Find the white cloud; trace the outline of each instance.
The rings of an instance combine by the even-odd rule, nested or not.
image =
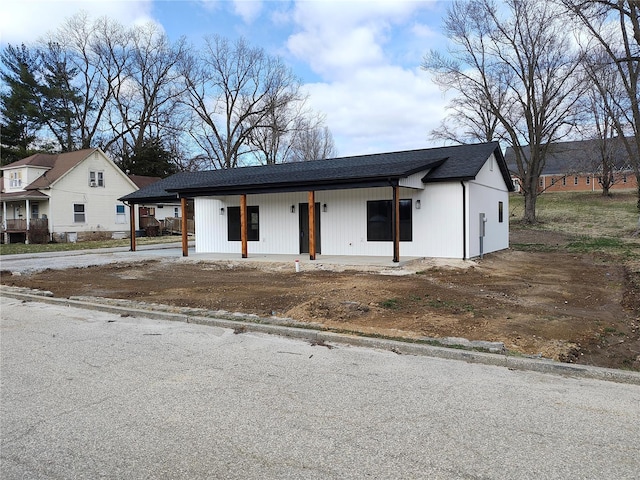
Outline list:
[[[391,66],[362,70],[347,80],[329,83],[316,83],[307,85],[310,95],[310,103],[313,108],[326,114],[326,121],[333,133],[340,156],[422,148],[432,145],[428,138],[429,131],[438,126],[444,115],[445,101],[441,92],[429,79],[426,74],[418,70],[409,70]]]
[[[234,0],[234,12],[242,18],[245,23],[250,24],[261,14],[262,10],[262,1],[256,0]]]
[[[151,15],[152,0],[144,0],[111,1],[106,0],[4,0],[2,7],[2,14],[0,18],[0,24],[1,40],[3,44],[11,43],[13,44],[34,42],[48,32],[54,30],[62,24],[66,19],[83,10],[87,11],[94,18],[102,16],[107,16],[127,25],[137,24],[152,20]]]
[[[308,85],[311,107],[324,113],[334,136],[340,156],[419,148],[431,145],[428,138],[430,130],[436,128],[445,114],[445,101],[441,92],[431,81],[429,75],[419,69],[421,57],[430,48],[425,39],[433,33],[425,22],[417,21],[420,16],[428,18],[434,5],[428,2],[298,2],[294,13],[295,31],[288,39],[287,45],[292,55],[310,65],[322,80]]]

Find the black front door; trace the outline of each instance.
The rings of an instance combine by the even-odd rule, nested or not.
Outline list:
[[[300,247],[300,253],[309,253],[309,220],[308,203],[299,203],[299,225]],[[316,253],[321,254],[320,231],[320,203],[316,202],[315,207],[315,235]]]

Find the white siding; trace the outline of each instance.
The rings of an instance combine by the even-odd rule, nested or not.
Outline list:
[[[509,244],[509,194],[496,161],[491,157],[484,165],[474,181],[468,182],[469,188],[469,244],[468,257],[474,257],[480,255],[479,218],[479,213],[485,213],[486,222],[485,227],[485,236],[483,242],[483,254],[507,248]],[[503,202],[503,223],[499,222],[498,214],[499,210],[499,202]],[[491,168],[493,161],[493,170]]]
[[[413,237],[412,242],[400,242],[400,256],[462,257],[462,190],[460,185],[434,184],[423,190],[400,188],[400,199],[412,199]],[[320,206],[321,255],[348,255],[393,256],[393,242],[367,242],[367,200],[392,200],[392,187],[325,191],[316,192],[315,199]],[[260,209],[260,241],[248,241],[248,254],[299,254],[299,203],[307,203],[307,192],[247,195],[247,206],[258,205]],[[241,253],[240,241],[227,242],[227,207],[239,205],[239,196],[208,198],[199,197],[195,199],[196,252]],[[421,209],[415,209],[418,198],[421,202]],[[295,213],[291,212],[291,205],[295,206]],[[219,213],[224,207],[224,215]],[[326,213],[323,207],[326,203]]]
[[[129,229],[129,220],[128,209],[125,209],[126,215],[126,224],[116,224],[116,205],[121,203],[117,199],[135,190],[135,185],[109,160],[99,152],[95,152],[71,170],[56,182],[51,189],[43,191],[52,198],[49,208],[52,233],[75,232],[96,232],[125,231]],[[89,171],[104,171],[104,187],[89,187]],[[74,222],[74,204],[85,204],[85,223]]]

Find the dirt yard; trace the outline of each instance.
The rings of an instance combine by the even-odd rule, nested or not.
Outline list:
[[[248,261],[205,263],[150,262],[58,271],[47,271],[27,276],[16,276],[3,272],[1,279],[3,284],[50,290],[58,297],[87,295],[256,314],[263,317],[278,316],[300,321],[320,323],[329,328],[395,337],[452,337],[503,342],[508,350],[568,362],[640,370],[640,297],[638,275],[609,260],[592,255],[573,255],[565,251],[537,252],[508,250],[468,262],[459,262],[444,266],[425,261],[415,262],[401,269],[380,271],[332,270],[323,265],[295,274],[291,265],[257,263]],[[561,244],[567,240],[560,234],[536,232],[533,241],[527,231],[513,231],[511,243]]]

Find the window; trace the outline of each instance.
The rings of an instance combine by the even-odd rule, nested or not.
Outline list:
[[[391,200],[382,200],[378,201],[367,201],[367,241],[393,241],[393,227],[392,220],[393,204]],[[407,199],[405,200],[400,200],[400,241],[412,241],[412,200]]]
[[[551,184],[552,186],[555,185],[556,181],[556,179],[554,178],[551,179]]]
[[[22,187],[21,172],[11,172],[10,177],[10,187],[15,188]]]
[[[32,203],[31,206],[31,218],[34,219],[38,219],[39,217],[39,204],[37,203]]]
[[[125,205],[116,205],[116,219],[115,223],[118,224],[125,224],[126,220]]]
[[[578,176],[575,176],[574,179],[574,185],[578,185]]]
[[[562,180],[562,185],[565,186],[566,186],[566,177],[563,177]]]
[[[174,207],[174,218],[179,218],[179,209],[178,207]]]
[[[544,187],[544,178],[540,178],[539,182],[539,186],[542,187]]]
[[[499,223],[503,223],[503,203],[504,202],[500,201],[498,203],[498,219]]]
[[[228,207],[227,210],[228,236],[228,241],[241,241],[240,207]],[[259,206],[247,206],[247,241],[259,241]]]
[[[590,185],[590,178],[588,175],[586,178],[586,185]]]
[[[627,183],[627,176],[625,173],[622,178],[622,182],[625,183]]]
[[[100,171],[90,171],[89,174],[89,185],[93,187],[104,187],[104,172]]]
[[[85,223],[86,218],[85,217],[85,205],[83,204],[74,204],[73,208],[74,210],[74,223]]]

